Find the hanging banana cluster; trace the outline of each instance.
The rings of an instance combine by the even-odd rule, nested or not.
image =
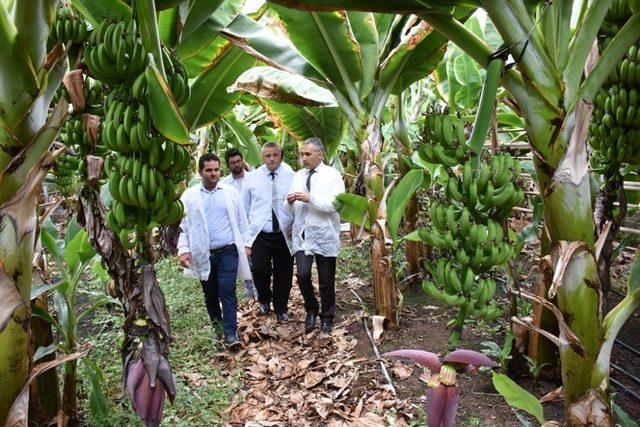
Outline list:
[[[493,298],[496,288],[495,281],[488,276],[492,268],[504,264],[514,255],[513,237],[506,234],[502,224],[510,215],[513,208],[524,200],[524,192],[519,183],[520,167],[517,161],[507,153],[496,154],[490,161],[481,161],[479,168],[475,169],[465,144],[464,123],[458,117],[444,118],[426,119],[424,132],[426,141],[434,141],[442,147],[448,147],[447,158],[441,158],[443,153],[435,154],[435,148],[428,149],[424,143],[419,149],[421,160],[450,167],[455,160],[457,174],[448,167],[449,176],[442,189],[442,198],[432,197],[428,212],[432,224],[419,230],[419,237],[426,243],[439,250],[441,256],[436,263],[427,262],[426,267],[433,279],[423,281],[423,289],[430,296],[446,304],[460,307],[461,325],[465,317],[493,320],[501,316],[502,312]],[[441,132],[442,138],[432,138],[448,125],[452,132]],[[453,157],[463,159],[458,163]],[[435,157],[429,157],[432,151]]]
[[[622,163],[636,164],[640,163],[640,43],[631,46],[623,59],[609,76],[607,81],[595,97],[593,117],[590,127],[590,137],[588,141],[592,151],[590,162],[592,169],[599,172],[604,172],[607,168],[618,169]],[[601,49],[605,49],[608,44],[622,26],[631,16],[631,10],[629,4],[626,0],[614,0],[600,32],[602,43]]]
[[[90,38],[92,45],[85,60],[92,74],[110,84],[112,89],[104,101],[104,113],[101,131],[101,141],[113,153],[105,158],[105,169],[109,177],[108,187],[113,198],[112,208],[107,215],[107,224],[119,237],[125,249],[133,249],[137,244],[132,232],[144,233],[150,224],[166,225],[175,223],[183,216],[184,208],[178,197],[191,159],[189,151],[183,146],[165,138],[153,127],[148,104],[145,71],[147,64],[146,53],[142,47],[134,21],[125,24],[121,21],[99,25]],[[163,48],[163,58],[169,83],[178,104],[186,102],[190,94],[185,69],[179,59]]]
[[[79,43],[84,40],[88,32],[86,23],[83,17],[78,14],[70,7],[60,7],[56,9],[54,25],[52,27],[49,35],[48,44],[51,47],[59,42],[66,45],[68,42]]]
[[[63,196],[68,197],[74,195],[77,191],[80,183],[78,173],[81,161],[79,157],[78,157],[67,154],[59,157],[55,162],[53,167],[54,181]]]
[[[114,85],[127,81],[131,82],[145,69],[147,62],[147,54],[137,30],[136,23],[133,19],[127,22],[123,21],[103,21],[94,28],[89,38],[89,42],[84,51],[84,61],[94,78],[110,85]]]
[[[420,156],[429,163],[436,164],[441,164],[445,166],[450,167],[463,163],[468,150],[465,144],[466,140],[465,135],[465,124],[463,120],[457,117],[447,114],[432,112],[427,115],[425,122],[423,137],[423,143],[420,147]]]

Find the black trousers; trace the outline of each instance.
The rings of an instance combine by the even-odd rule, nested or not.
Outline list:
[[[307,255],[302,251],[298,251],[295,256],[296,258],[297,272],[296,274],[300,290],[305,302],[305,308],[307,312],[319,313],[319,305],[314,293],[311,273],[314,256],[318,273],[319,291],[322,309],[320,316],[322,320],[327,320],[332,322],[335,314],[335,285],[336,257],[325,257],[321,255]]]
[[[268,305],[273,299],[273,308],[276,313],[286,313],[292,284],[293,270],[293,259],[282,233],[270,233],[260,232],[256,238],[252,246],[251,259],[254,282],[258,295],[258,302]],[[273,293],[270,285],[273,274]]]

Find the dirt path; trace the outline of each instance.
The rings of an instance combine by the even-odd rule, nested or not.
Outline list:
[[[317,330],[309,334],[304,334],[304,323],[305,313],[302,299],[294,279],[289,312],[292,321],[278,324],[273,314],[267,317],[257,317],[255,303],[243,304],[239,314],[239,330],[246,347],[236,354],[223,353],[219,355],[231,368],[240,363],[244,373],[242,387],[227,412],[226,419],[230,425],[263,426],[289,425],[294,426],[325,425],[332,426],[352,425],[365,426],[385,425],[386,420],[393,421],[398,426],[407,425],[408,416],[401,414],[404,403],[395,398],[384,385],[372,383],[368,389],[361,389],[355,394],[353,384],[359,383],[361,378],[377,368],[373,358],[358,356],[355,351],[358,341],[348,333],[348,327],[358,320],[359,314],[341,312],[330,336]],[[346,283],[342,282],[337,285],[343,288]]]

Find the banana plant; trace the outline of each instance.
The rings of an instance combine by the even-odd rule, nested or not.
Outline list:
[[[60,102],[48,118],[49,106],[67,67],[65,47],[61,45],[47,54],[46,43],[54,15],[54,1],[39,0],[34,2],[20,1],[0,2],[0,39],[4,47],[0,56],[0,155],[0,239],[3,243],[0,247],[0,375],[3,379],[3,386],[0,391],[0,424],[5,422],[12,404],[28,380],[30,366],[29,347],[29,322],[31,315],[29,306],[32,272],[32,256],[36,233],[36,209],[40,186],[48,167],[63,150],[49,150],[67,113],[67,102]]]
[[[396,13],[418,13],[422,19],[468,54],[483,68],[488,66],[492,50],[488,43],[463,26],[451,12],[453,6],[468,5],[483,8],[516,61],[516,66],[506,71],[501,84],[509,93],[522,114],[531,147],[536,152],[535,161],[538,185],[543,198],[549,246],[559,248],[562,241],[575,242],[585,245],[586,251],[563,252],[565,258],[575,261],[577,267],[569,274],[559,275],[549,297],[558,295],[556,305],[549,303],[561,313],[572,313],[566,320],[565,336],[575,337],[583,346],[575,346],[575,340],[564,339],[566,352],[561,364],[564,383],[567,418],[594,393],[598,402],[608,407],[608,382],[594,383],[593,368],[596,362],[596,352],[602,339],[601,291],[591,269],[594,258],[594,226],[585,143],[587,127],[591,116],[584,103],[593,100],[599,89],[631,46],[640,36],[640,6],[636,0],[623,3],[634,12],[597,59],[590,56],[598,31],[612,3],[607,0],[599,2],[569,1],[558,3],[514,1],[508,3],[485,0],[423,2],[416,0],[379,2],[369,7],[361,2],[334,0],[315,2],[303,0],[272,0],[277,4],[307,10],[373,9]],[[575,301],[580,301],[580,307],[575,307]]]
[[[67,225],[64,238],[60,238],[54,224],[49,219],[45,222],[40,234],[41,240],[55,261],[61,277],[60,281],[49,286],[34,288],[31,296],[32,300],[44,291],[54,291],[55,318],[51,316],[48,312],[35,306],[32,308],[34,315],[42,318],[55,327],[61,340],[57,347],[66,355],[72,354],[78,351],[81,346],[81,340],[78,336],[77,328],[81,321],[94,310],[104,305],[115,303],[116,300],[103,295],[95,300],[88,308],[80,310],[77,304],[78,288],[83,278],[83,273],[96,261],[96,253],[90,245],[87,234],[78,224],[74,218]],[[77,422],[77,359],[66,362],[64,366],[62,412],[73,422]],[[98,401],[102,395],[99,384],[93,381],[91,389],[94,394],[90,400]],[[89,361],[84,361],[86,371],[99,373],[99,369]],[[96,414],[104,417],[106,413]],[[90,376],[91,380],[98,376]]]
[[[381,127],[386,103],[392,93],[399,93],[415,82],[431,73],[442,57],[446,46],[446,39],[413,16],[408,17],[360,12],[308,12],[285,8],[272,2],[271,7],[285,28],[294,49],[280,37],[244,15],[239,15],[220,34],[269,66],[262,72],[249,71],[239,78],[235,88],[272,103],[302,105],[318,105],[318,93],[323,103],[336,103],[355,141],[355,151],[359,159],[356,179],[351,187],[357,194],[364,195],[376,206],[383,207],[381,155],[383,143]],[[398,301],[391,254],[392,241],[386,223],[386,208],[378,209],[372,228],[371,238],[374,298],[377,312],[383,314],[395,325],[398,320]],[[285,114],[279,114],[278,119],[284,127],[299,128],[306,126],[304,114],[295,114],[290,107]],[[332,94],[323,97],[320,89],[307,94],[290,83],[292,76],[303,77]]]

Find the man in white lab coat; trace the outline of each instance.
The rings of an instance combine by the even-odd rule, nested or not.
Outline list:
[[[292,228],[292,242],[295,253],[298,284],[304,299],[307,315],[305,321],[305,332],[313,331],[319,313],[321,318],[321,332],[330,333],[335,313],[335,281],[336,259],[338,254],[340,241],[340,218],[333,204],[336,196],[346,190],[340,174],[337,170],[323,163],[323,144],[319,138],[309,138],[300,149],[300,155],[304,168],[295,173],[285,204],[290,211],[294,213],[294,222]],[[318,273],[319,291],[321,303],[321,311],[314,293],[311,277],[311,270],[314,257]]]
[[[264,164],[251,173],[246,182],[243,193],[244,206],[248,216],[252,254],[251,259],[253,276],[258,294],[258,315],[267,315],[270,311],[271,301],[278,321],[289,321],[288,304],[293,274],[293,260],[290,241],[292,214],[283,206],[294,172],[290,166],[282,162],[282,149],[274,142],[266,142],[262,148],[262,157]],[[273,276],[273,291],[270,289]]]
[[[242,153],[236,148],[230,148],[225,153],[225,161],[230,173],[230,174],[221,179],[221,183],[227,184],[235,188],[242,199],[243,190],[248,176],[251,173],[245,168],[248,168],[244,161]],[[257,298],[257,292],[255,288],[253,280],[243,280],[243,296],[244,300],[251,300]]]
[[[237,313],[236,280],[238,275],[243,279],[251,278],[248,260],[251,248],[245,248],[245,243],[248,239],[248,225],[243,206],[237,193],[233,188],[218,182],[220,178],[220,160],[214,153],[208,153],[199,158],[199,170],[202,180],[201,184],[187,189],[181,197],[185,207],[186,215],[180,224],[181,232],[178,243],[179,260],[187,275],[198,278],[201,282],[207,310],[215,329],[217,324],[222,323],[225,345],[231,348],[241,346],[237,333]]]

